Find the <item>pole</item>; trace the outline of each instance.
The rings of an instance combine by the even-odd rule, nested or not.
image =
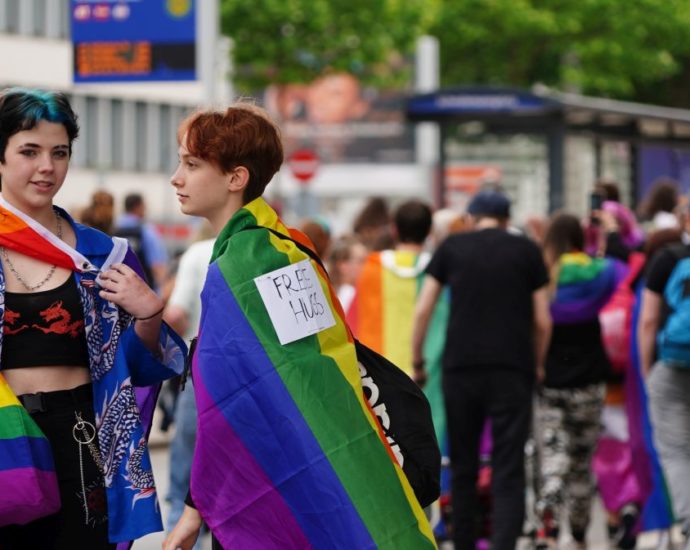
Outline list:
[[[219,35],[219,0],[196,0],[197,20],[196,26],[197,34],[197,55],[198,79],[202,82],[203,90],[203,102],[210,107],[216,99],[216,73]]]
[[[429,188],[428,195],[436,197],[437,207],[442,207],[444,190],[439,188],[443,178],[437,175],[443,170],[443,166],[439,167],[442,147],[439,128],[436,123],[425,122],[416,124],[415,135],[416,162],[426,176]],[[421,36],[417,42],[415,62],[415,92],[420,93],[434,92],[439,86],[439,44],[437,38],[430,36]]]

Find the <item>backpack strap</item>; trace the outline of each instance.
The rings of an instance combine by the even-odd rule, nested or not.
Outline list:
[[[253,230],[257,230],[262,229],[270,232],[283,240],[290,241],[295,244],[298,248],[313,260],[323,269],[326,274],[326,276],[330,278],[323,262],[317,253],[308,247],[291,237],[266,226],[252,225],[247,225],[238,231]]]

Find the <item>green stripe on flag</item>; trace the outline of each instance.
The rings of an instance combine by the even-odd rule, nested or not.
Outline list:
[[[408,549],[433,548],[433,542],[423,535],[413,511],[409,504],[389,455],[364,415],[360,404],[333,358],[321,354],[318,337],[311,336],[284,346],[280,345],[267,312],[253,279],[258,276],[290,264],[287,254],[275,249],[266,230],[236,233],[223,248],[222,254],[218,259],[219,268],[277,371],[331,464],[378,547],[404,550]],[[315,388],[320,394],[320,399],[314,400]],[[343,330],[335,326],[327,331]]]

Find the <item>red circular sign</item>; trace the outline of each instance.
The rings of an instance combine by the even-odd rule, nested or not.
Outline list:
[[[288,160],[288,165],[294,177],[302,183],[305,184],[309,182],[314,176],[319,167],[319,158],[315,151],[308,149],[301,149],[292,153]]]

